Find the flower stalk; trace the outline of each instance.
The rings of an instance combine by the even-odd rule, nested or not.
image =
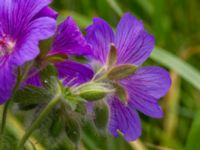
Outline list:
[[[34,131],[41,123],[43,120],[49,113],[54,107],[55,106],[56,106],[61,99],[61,89],[58,85],[58,90],[56,95],[54,97],[46,107],[41,113],[35,121],[33,122],[31,126],[27,131],[20,141],[18,145],[18,150],[19,150],[23,149],[24,145]]]

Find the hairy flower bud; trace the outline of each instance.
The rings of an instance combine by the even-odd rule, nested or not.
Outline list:
[[[77,88],[77,92],[74,93],[76,93],[81,97],[85,99],[86,100],[90,101],[94,101],[102,99],[109,93],[113,92],[113,91],[109,86],[108,84],[102,83],[98,83],[92,82],[94,83],[89,83],[84,85],[79,88]]]
[[[65,117],[65,130],[68,137],[73,143],[77,144],[79,142],[80,138],[80,126],[77,120],[69,114]]]
[[[106,129],[108,121],[109,115],[109,111],[107,105],[103,102],[100,102],[96,103],[93,109],[94,113],[95,113],[95,117],[94,122],[97,128],[101,130],[102,129]]]

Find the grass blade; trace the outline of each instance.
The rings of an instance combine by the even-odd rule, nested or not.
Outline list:
[[[116,1],[117,0],[107,0],[108,3],[115,12],[120,16],[124,15],[123,14],[123,13],[122,9],[121,9]]]
[[[179,58],[168,52],[167,51],[160,48],[156,47],[152,53],[150,57],[155,61],[162,64],[170,69],[174,70],[176,72],[183,78],[190,83],[196,88],[199,90],[200,90],[200,72],[199,72],[193,67]]]

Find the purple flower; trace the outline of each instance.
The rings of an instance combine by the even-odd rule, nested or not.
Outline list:
[[[43,40],[48,38],[54,34],[56,27],[56,21],[51,17],[55,17],[56,13],[51,9],[47,6],[53,0],[0,0],[0,104],[2,104],[11,97],[12,91],[16,81],[16,68],[24,64],[24,63],[33,59],[39,54],[39,49],[38,44],[40,40]]]
[[[76,56],[82,56],[91,54],[91,48],[86,41],[86,40],[79,29],[72,17],[68,17],[67,19],[58,26],[56,34],[55,34],[52,46],[49,52],[47,57],[55,56],[55,55]],[[78,85],[85,82],[89,80],[93,77],[93,71],[88,67],[72,60],[65,60],[63,61],[54,63],[54,64],[57,69],[59,78],[62,79],[64,84],[69,86],[74,85]],[[41,86],[40,76],[41,75],[37,74],[26,81],[27,85],[28,84],[39,86]],[[31,71],[33,73],[35,69]]]
[[[138,138],[141,134],[141,129],[140,120],[137,111],[139,111],[150,117],[159,118],[163,116],[163,112],[161,108],[158,103],[159,99],[166,94],[171,84],[171,80],[168,72],[161,68],[157,67],[140,67],[141,64],[148,58],[152,51],[154,47],[154,37],[146,32],[144,28],[143,23],[135,17],[128,13],[126,13],[122,18],[118,25],[115,34],[111,27],[103,20],[99,18],[94,18],[93,24],[86,29],[87,33],[86,40],[92,45],[93,51],[93,56],[101,65],[106,66],[107,64],[107,59],[110,51],[111,45],[114,44],[117,50],[117,63],[114,65],[132,64],[138,67],[134,74],[128,77],[121,80],[117,81],[127,92],[128,96],[127,100],[127,104],[124,104],[120,98],[115,95],[110,96],[108,99],[108,103],[110,108],[110,112],[109,129],[114,136],[118,136],[118,130],[124,134],[124,138],[128,141],[134,140]]]

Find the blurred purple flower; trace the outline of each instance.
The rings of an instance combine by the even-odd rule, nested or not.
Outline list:
[[[49,52],[48,51],[48,56],[52,56],[62,54],[60,55],[73,56],[82,56],[91,54],[91,48],[86,41],[86,40],[73,19],[69,16],[66,20],[59,25],[56,34],[55,34],[52,46]],[[68,86],[74,85],[74,84],[78,85],[85,82],[89,80],[93,77],[93,71],[88,67],[84,65],[74,61],[70,60],[67,60],[59,62],[54,63],[54,64],[57,69],[59,78],[62,79],[64,84],[66,85],[71,84]],[[41,86],[40,76],[41,75],[37,74],[26,81],[27,85],[28,84],[39,86]],[[30,71],[33,72],[35,71]]]
[[[124,138],[128,141],[136,140],[141,134],[141,126],[139,117],[137,111],[139,111],[150,117],[159,118],[163,116],[163,112],[161,108],[158,103],[159,99],[166,94],[169,89],[171,84],[171,80],[168,72],[161,68],[157,67],[139,67],[134,74],[117,82],[128,92],[128,102],[129,103],[125,104],[115,95],[108,97],[108,102],[110,109],[109,131],[115,136],[118,136],[118,130],[124,134]],[[118,25],[115,34],[111,27],[103,20],[99,18],[94,18],[93,24],[86,29],[87,33],[86,40],[92,45],[93,51],[93,57],[102,65],[106,65],[108,56],[110,49],[111,44],[114,44],[117,50],[117,65],[122,64],[131,64],[139,66],[148,58],[152,51],[154,47],[154,37],[146,32],[144,28],[143,23],[129,13],[126,13],[122,18]]]
[[[46,6],[52,2],[52,0],[0,0],[0,104],[2,104],[8,100],[11,96],[12,91],[16,81],[16,68],[24,64],[24,63],[33,59],[39,54],[39,49],[38,44],[40,40],[43,40],[48,38],[54,34],[56,27],[56,22],[55,20],[56,12]]]

